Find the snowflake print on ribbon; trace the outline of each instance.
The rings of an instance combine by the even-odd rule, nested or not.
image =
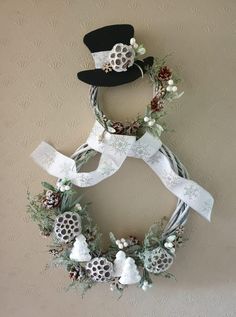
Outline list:
[[[101,168],[102,174],[103,176],[107,176],[112,175],[115,171],[116,170],[113,165],[112,162],[110,162],[104,161],[102,164]]]
[[[111,142],[110,144],[113,149],[115,153],[115,154],[122,155],[127,154],[128,151],[130,147],[130,143],[127,140],[127,139],[116,136]]]
[[[80,182],[80,186],[82,187],[86,187],[91,185],[92,178],[89,176],[84,174],[80,174],[79,180]]]
[[[54,163],[55,158],[55,154],[54,152],[50,153],[48,152],[43,153],[40,157],[40,160],[43,166],[47,168],[53,163]]]
[[[156,163],[158,163],[156,164],[160,163],[162,155],[161,157],[161,153],[158,152],[156,153],[147,160],[147,162],[153,165]]]
[[[180,177],[171,170],[168,172],[167,170],[163,170],[162,174],[161,175],[163,179],[165,184],[169,187],[172,187],[180,183],[181,181]]]
[[[70,178],[72,174],[73,170],[72,172],[72,167],[71,163],[65,162],[60,166],[60,173],[62,173],[63,177],[68,178]],[[74,172],[76,172],[75,170]]]
[[[191,200],[193,200],[197,199],[200,193],[200,191],[198,187],[193,184],[189,184],[191,185],[184,187],[185,192],[184,195],[186,196]]]
[[[135,146],[134,151],[135,155],[140,158],[147,159],[150,157],[151,153],[151,149],[149,145],[145,145],[137,142]]]
[[[212,208],[212,201],[210,200],[206,200],[205,202],[204,200],[203,207],[203,212],[206,212],[204,213],[209,214],[211,212]]]

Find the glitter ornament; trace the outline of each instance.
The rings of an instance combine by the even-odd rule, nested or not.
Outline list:
[[[65,242],[66,243],[72,240],[81,233],[82,230],[81,225],[81,221],[80,217],[77,213],[69,212],[64,212],[64,213],[60,215],[56,218],[54,230],[56,236],[61,242]]]

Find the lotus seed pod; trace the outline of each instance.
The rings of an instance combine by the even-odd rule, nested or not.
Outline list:
[[[161,247],[157,247],[157,248],[151,251],[149,251],[145,254],[144,263],[146,270],[152,273],[161,273],[168,270],[173,263],[173,256],[168,253],[165,249]]]
[[[114,71],[119,72],[127,71],[127,68],[133,65],[134,61],[135,53],[131,45],[126,45],[121,43],[117,43],[119,44],[114,45],[112,49],[109,54],[109,62],[111,65]]]
[[[81,225],[81,221],[80,217],[77,213],[69,212],[65,212],[57,217],[55,223],[54,231],[56,236],[61,242],[65,242],[66,243],[72,240],[81,233],[82,230]]]
[[[86,270],[87,274],[91,277],[91,279],[97,282],[106,282],[112,279],[113,277],[113,264],[103,257],[97,257],[88,262],[86,266]]]

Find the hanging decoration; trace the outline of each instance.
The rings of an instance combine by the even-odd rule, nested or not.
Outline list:
[[[213,205],[213,198],[205,189],[189,178],[187,170],[177,157],[167,146],[163,144],[160,138],[167,128],[163,120],[167,112],[169,103],[183,95],[178,89],[179,79],[167,64],[167,58],[158,58],[148,57],[141,59],[146,50],[142,44],[137,44],[132,26],[128,24],[107,26],[93,31],[85,35],[84,42],[89,49],[95,62],[95,69],[85,70],[78,73],[78,78],[84,82],[91,85],[89,97],[96,119],[87,141],[78,148],[71,157],[63,155],[46,142],[42,142],[31,155],[34,161],[50,174],[58,178],[55,186],[46,182],[42,183],[44,190],[38,195],[33,197],[28,195],[28,210],[33,220],[37,223],[42,234],[47,237],[51,235],[53,239],[49,252],[53,257],[52,263],[56,266],[63,265],[67,271],[71,282],[70,287],[79,287],[84,292],[98,283],[109,283],[111,291],[117,290],[120,294],[130,285],[136,284],[145,291],[151,288],[154,276],[173,277],[169,270],[175,261],[177,250],[185,241],[184,230],[191,208],[209,222]],[[138,158],[148,165],[160,179],[165,187],[178,198],[176,208],[170,218],[165,217],[155,224],[151,226],[142,241],[127,233],[127,237],[117,237],[110,232],[110,245],[104,250],[101,241],[101,233],[89,214],[89,204],[83,201],[79,193],[81,187],[87,187],[95,185],[117,172],[128,157]],[[108,118],[103,111],[99,101],[99,87],[108,87],[126,84],[144,76],[146,73],[153,88],[153,95],[142,116],[138,116],[129,122],[114,121]],[[88,172],[81,172],[81,167],[98,153],[102,153],[98,165],[94,171]]]

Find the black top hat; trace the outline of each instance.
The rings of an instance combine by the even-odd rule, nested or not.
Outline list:
[[[134,29],[132,25],[126,24],[119,24],[115,25],[111,25],[100,28],[86,34],[83,40],[86,46],[88,47],[94,58],[96,64],[96,58],[101,63],[101,56],[106,50],[105,55],[111,51],[115,44],[120,43],[127,45],[130,45],[130,39],[134,37]],[[82,71],[77,74],[78,78],[82,81],[88,84],[96,86],[104,86],[108,87],[120,85],[134,81],[145,73],[147,66],[152,66],[153,62],[153,57],[150,56],[142,60],[135,60],[132,66],[128,67],[126,71],[116,71],[111,68],[109,72],[105,72],[101,67],[95,69]]]

